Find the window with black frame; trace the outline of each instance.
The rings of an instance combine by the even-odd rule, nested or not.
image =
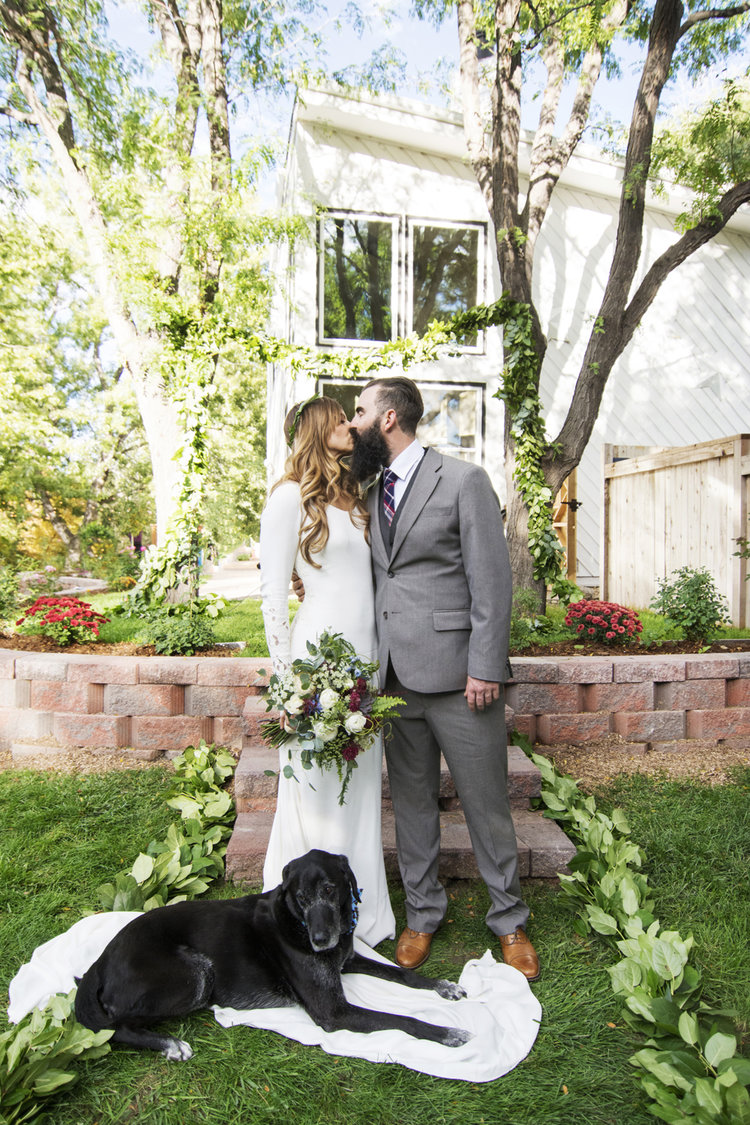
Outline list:
[[[319,340],[324,341],[386,341],[392,339],[393,327],[392,302],[393,297],[394,233],[394,219],[362,215],[327,213],[320,218],[320,269]]]

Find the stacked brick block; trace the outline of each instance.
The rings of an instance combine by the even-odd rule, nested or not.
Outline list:
[[[513,658],[513,681],[508,685],[506,699],[515,712],[515,727],[532,740],[545,744],[584,743],[615,733],[632,743],[650,743],[655,749],[690,739],[750,747],[750,653],[674,656],[638,656],[535,658]]]
[[[177,752],[203,738],[239,752],[244,744],[259,741],[259,724],[266,714],[262,696],[268,680],[264,661],[244,658],[120,657],[75,656],[0,650],[0,749],[10,749],[21,760],[23,746],[44,746],[49,753],[74,746],[146,757]],[[750,747],[750,654],[709,654],[677,657],[643,656],[515,658],[505,701],[514,709],[514,726],[532,740],[545,744],[583,743],[617,733],[630,743],[663,747],[691,739]]]
[[[262,661],[238,658],[114,657],[47,655],[1,650],[0,655],[0,749],[10,749],[17,758],[42,748],[49,754],[76,746],[151,759],[179,751],[204,739],[239,751],[248,732],[243,712],[263,707],[262,694],[267,684]]]

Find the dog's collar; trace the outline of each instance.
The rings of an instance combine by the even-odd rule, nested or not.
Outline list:
[[[361,899],[362,889],[358,887],[356,894],[353,888],[351,891],[351,908],[352,920],[350,928],[346,933],[352,933],[356,926],[359,915],[359,903]]]

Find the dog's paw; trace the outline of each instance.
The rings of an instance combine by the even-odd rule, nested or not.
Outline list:
[[[461,986],[453,982],[442,979],[435,980],[434,989],[442,998],[453,1000],[458,1000],[466,997],[466,992]]]
[[[446,1032],[443,1042],[445,1046],[452,1047],[458,1047],[466,1043],[474,1037],[473,1033],[463,1028],[448,1028]]]
[[[162,1053],[170,1061],[185,1061],[190,1059],[193,1055],[192,1049],[188,1043],[174,1038]]]

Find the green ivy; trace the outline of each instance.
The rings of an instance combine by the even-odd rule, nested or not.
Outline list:
[[[584,796],[570,777],[562,776],[543,755],[530,754],[542,774],[542,796],[548,816],[564,824],[577,846],[576,856],[569,862],[570,874],[560,874],[561,886],[579,915],[575,927],[583,937],[593,930],[612,944],[622,956],[609,970],[613,989],[625,1005],[624,1019],[633,1029],[647,1036],[646,1045],[629,1060],[639,1070],[641,1085],[651,1101],[650,1112],[664,1122],[700,1125],[748,1125],[750,1121],[750,1060],[740,1056],[732,1022],[725,1013],[713,1009],[701,1000],[702,982],[699,970],[690,961],[694,937],[662,929],[654,915],[647,877],[642,871],[645,854],[632,840],[624,812],[616,808],[609,816],[599,811],[593,796]]]
[[[151,604],[161,604],[170,592],[180,586],[186,587],[191,598],[197,597],[199,574],[198,560],[204,537],[200,527],[207,477],[207,433],[210,420],[209,406],[216,389],[214,381],[217,359],[227,344],[227,327],[218,316],[202,317],[185,311],[181,316],[174,312],[159,360],[159,372],[166,390],[176,405],[185,439],[178,455],[180,473],[178,494],[163,544],[149,546],[143,557],[139,579],[132,596],[140,607]]]
[[[551,449],[546,433],[538,390],[540,365],[533,339],[530,306],[513,300],[505,292],[495,304],[478,306],[454,317],[449,330],[457,338],[468,332],[483,330],[492,326],[503,325],[504,366],[501,385],[494,396],[504,402],[510,418],[510,428],[515,447],[514,479],[528,511],[528,543],[534,566],[534,579],[544,583],[561,601],[568,602],[577,589],[563,574],[564,551],[553,525],[552,512],[554,496],[544,477],[541,460]]]

